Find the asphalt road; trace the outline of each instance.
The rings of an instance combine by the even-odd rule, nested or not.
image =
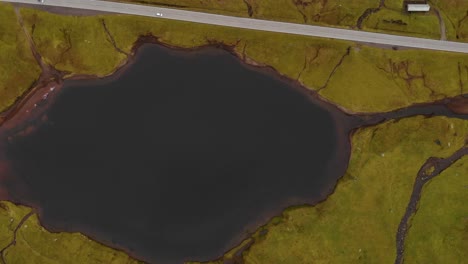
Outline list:
[[[86,0],[45,0],[44,4],[34,0],[0,0],[0,1],[53,6],[83,9],[126,14],[154,17],[160,19],[168,19],[223,26],[266,31],[318,37],[376,44],[388,45],[392,46],[454,52],[464,53],[468,53],[468,43],[464,43],[409,37],[360,31],[299,24],[255,19],[219,15],[197,12],[132,4],[120,3],[104,1]],[[162,13],[164,17],[158,17],[155,13]]]

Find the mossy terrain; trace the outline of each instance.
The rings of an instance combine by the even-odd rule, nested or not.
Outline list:
[[[465,156],[446,170],[426,184],[423,190],[422,195],[417,213],[413,218],[411,227],[407,236],[405,252],[405,262],[410,263],[461,263],[468,259],[468,253],[466,249],[468,248],[468,206],[466,203],[468,196],[468,156]]]
[[[229,47],[241,58],[251,63],[271,66],[283,75],[296,80],[308,88],[316,91],[327,100],[337,104],[350,112],[383,112],[405,107],[417,103],[430,102],[462,94],[467,92],[468,55],[422,50],[403,50],[381,49],[347,42],[292,35],[253,31],[174,21],[118,15],[110,16],[84,17],[62,16],[30,9],[21,9],[26,28],[31,32],[38,51],[46,61],[60,70],[76,74],[94,74],[101,76],[109,74],[119,65],[123,63],[140,35],[154,35],[160,42],[173,46],[185,48],[193,48],[213,44],[222,44]]]
[[[12,6],[4,3],[0,3],[0,99],[0,111],[4,111],[8,107],[14,103],[39,77],[40,73],[40,68],[35,60],[28,44],[24,33],[21,29]]]
[[[37,50],[43,57],[45,62],[62,71],[83,74],[90,74],[101,76],[111,73],[126,57],[124,54],[115,51],[109,38],[106,33],[105,29],[98,18],[84,19],[74,16],[63,16],[53,15],[49,16],[39,15],[33,11],[23,10],[25,22],[32,35]]]
[[[260,229],[269,231],[264,235],[254,234],[255,243],[243,255],[244,263],[393,263],[395,259],[395,239],[398,225],[409,201],[414,181],[420,168],[430,156],[447,157],[463,146],[468,135],[468,122],[441,117],[427,118],[421,116],[383,123],[374,127],[359,129],[352,138],[353,151],[346,175],[340,180],[334,193],[323,202],[315,206],[287,209],[280,217],[276,217]],[[466,228],[466,213],[468,208],[464,202],[466,195],[461,177],[466,176],[466,164],[462,160],[436,179],[425,189],[420,207],[423,211],[416,214],[413,226],[418,226],[410,234],[407,244],[411,245],[408,251],[408,263],[462,263],[465,258],[459,253],[464,250],[463,240],[468,234]],[[441,243],[448,237],[455,240],[433,252],[450,254],[453,261],[434,262],[428,255],[418,259],[431,261],[410,261],[410,255],[416,252],[421,256]],[[444,179],[449,174],[453,175],[451,179]],[[438,259],[444,260],[442,254]],[[453,194],[448,194],[457,188]],[[452,248],[455,252],[449,253]]]
[[[443,36],[441,31],[444,30],[447,40],[468,42],[468,21],[466,18],[468,10],[468,2],[463,0],[429,0],[428,2],[431,6],[431,11],[426,13],[409,13],[403,11],[404,0],[384,0],[382,5],[372,14],[368,16],[363,22],[362,29],[366,30],[403,35],[410,35],[418,37],[424,37],[437,39]],[[440,23],[439,19],[443,21],[443,24]]]
[[[431,0],[430,2],[438,8],[443,15],[445,19],[445,23],[447,27],[448,35],[449,39],[453,40],[464,41],[464,42],[468,41],[468,1],[462,0]]]
[[[375,31],[385,33],[390,33],[400,35],[404,35],[437,39],[440,38],[440,32],[439,21],[436,14],[432,12],[427,14],[409,14],[400,10],[402,10],[401,6],[396,9],[383,8],[378,12],[368,17],[364,22],[363,29],[371,31]]]
[[[20,206],[14,206],[8,202],[0,202],[0,250],[4,248],[9,244],[13,238],[15,229],[23,218],[25,216],[32,210],[26,207]]]
[[[4,248],[15,238],[14,233],[17,228],[15,243],[3,251],[3,258],[6,263],[75,263],[79,264],[86,263],[103,263],[122,264],[141,263],[134,260],[122,252],[103,246],[78,233],[53,233],[49,232],[40,226],[37,215],[33,214],[29,216],[30,209],[23,206],[18,206],[8,202],[2,201],[0,205],[0,250]],[[18,227],[19,223],[23,218],[27,219]]]

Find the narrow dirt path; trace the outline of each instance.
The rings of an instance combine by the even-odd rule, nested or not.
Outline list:
[[[402,218],[398,228],[396,240],[396,246],[397,254],[395,264],[401,264],[403,263],[405,239],[408,231],[411,218],[416,213],[418,204],[421,196],[421,192],[424,185],[426,183],[433,178],[437,176],[443,171],[452,165],[456,161],[462,158],[463,156],[468,155],[468,144],[467,144],[447,158],[438,158],[432,157],[428,159],[419,171],[414,184],[412,194],[404,215]]]
[[[434,12],[438,18],[439,22],[440,30],[440,40],[447,40],[446,32],[446,28],[445,23],[438,9],[434,8],[433,7]]]

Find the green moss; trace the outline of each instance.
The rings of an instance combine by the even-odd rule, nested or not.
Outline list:
[[[404,0],[385,0],[385,7],[391,10],[401,10],[404,6]]]
[[[0,3],[0,112],[3,111],[13,104],[34,82],[40,76],[40,68],[36,63],[26,39],[25,35],[21,29],[14,12],[13,8],[10,4]]]
[[[404,107],[416,103],[430,102],[466,93],[466,79],[468,60],[468,56],[459,54],[421,50],[402,50],[398,51],[378,49],[363,46],[359,49],[352,49],[350,55],[343,62],[330,81],[326,89],[321,90],[320,94],[329,100],[354,111],[361,112],[382,112]],[[437,60],[441,63],[433,63]]]
[[[410,197],[414,180],[420,168],[429,156],[447,157],[463,145],[468,129],[468,122],[441,117],[433,118],[416,117],[384,123],[375,127],[358,130],[352,138],[353,151],[348,171],[339,182],[335,191],[327,200],[315,206],[286,210],[280,223],[267,225],[268,232],[265,238],[254,244],[245,256],[246,263],[393,263],[395,256],[395,238],[397,228]],[[443,143],[452,143],[440,145],[434,143],[435,138],[440,138]],[[444,234],[440,233],[433,239],[437,240]]]
[[[22,218],[26,215],[31,211],[29,208],[22,206],[16,206],[9,202],[4,201],[0,201],[0,249],[2,249],[8,245],[12,241],[15,229],[18,225]]]
[[[79,264],[86,263],[103,263],[122,264],[141,263],[134,260],[124,253],[105,246],[93,241],[78,233],[53,233],[49,232],[40,226],[37,216],[33,214],[20,226],[16,234],[16,243],[6,249],[3,254],[7,264],[8,263],[75,263]],[[13,233],[18,224],[31,209],[23,206],[18,206],[8,202],[0,202],[0,248],[4,248],[13,238]]]
[[[321,95],[331,101],[336,102],[340,105],[348,109],[359,112],[376,111],[380,111],[393,108],[398,105],[402,106],[411,104],[411,100],[406,95],[405,91],[407,88],[394,81],[394,79],[385,72],[376,67],[375,62],[381,61],[382,51],[377,51],[365,47],[358,49],[351,49],[349,56],[345,57],[341,65],[330,79],[328,85],[320,91]]]
[[[438,39],[440,38],[440,32],[439,21],[435,13],[413,14],[409,14],[400,10],[392,10],[384,8],[375,14],[370,16],[363,25],[365,30],[387,33],[391,33],[399,35],[406,35]]]
[[[99,18],[95,17],[87,17],[65,16],[41,13],[39,16],[34,9],[22,9],[21,11],[24,18],[25,27],[30,31],[37,49],[44,58],[47,63],[62,71],[71,72],[75,74],[92,74],[100,76],[106,75],[114,71],[117,66],[123,62],[126,56],[118,52],[112,45]]]
[[[468,259],[468,253],[466,250],[468,247],[468,206],[466,203],[468,196],[468,156],[465,156],[424,186],[417,212],[413,218],[407,237],[404,258],[406,263],[462,263]]]
[[[449,31],[448,37],[452,40],[464,41],[468,41],[468,19],[467,14],[468,6],[468,2],[464,0],[431,0],[430,2],[443,13],[445,19],[445,23]]]

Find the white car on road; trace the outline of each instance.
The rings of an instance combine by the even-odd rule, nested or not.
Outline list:
[[[157,11],[156,16],[161,17],[163,16],[163,14],[158,12]]]

